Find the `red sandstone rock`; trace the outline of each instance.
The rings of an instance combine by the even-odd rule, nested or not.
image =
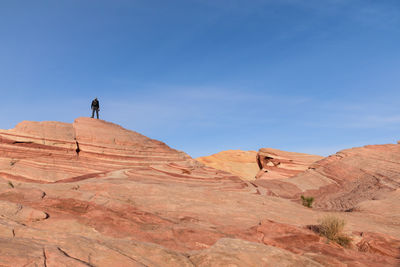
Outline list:
[[[290,200],[269,195],[272,191],[255,182],[268,181],[262,179],[251,183],[227,172],[203,166],[185,154],[170,148],[163,143],[146,137],[113,124],[95,119],[79,118],[72,124],[52,122],[24,122],[14,129],[0,132],[0,266],[191,266],[235,264],[239,266],[256,266],[261,262],[286,264],[290,266],[346,265],[353,266],[395,266],[400,264],[396,251],[400,237],[399,226],[368,212],[338,213],[348,221],[346,229],[358,241],[352,248],[346,249],[326,241],[305,226],[317,224],[324,212],[306,208]],[[364,238],[352,232],[368,233]]]
[[[277,179],[259,184],[270,190],[270,194],[295,199],[299,199],[300,195],[312,196],[316,199],[313,206],[320,209],[329,210],[349,211],[356,210],[366,210],[373,206],[378,208],[379,212],[388,215],[391,211],[390,205],[394,203],[400,203],[398,193],[394,193],[400,186],[400,181],[399,177],[400,169],[400,145],[378,145],[355,148],[344,150],[322,160],[316,162],[310,166],[308,170],[288,179],[281,180]],[[391,201],[384,199],[392,198]],[[366,200],[368,204],[362,203]]]
[[[263,148],[258,151],[257,157],[257,162],[260,170],[257,175],[257,179],[275,179],[288,178],[296,175],[308,169],[310,165],[319,160],[324,158],[320,156],[301,153],[282,151],[277,149],[267,148]]]
[[[190,256],[191,261],[193,262],[195,266],[216,266],[214,267],[223,266],[283,266],[281,267],[298,266],[321,267],[324,266],[306,257],[304,257],[276,247],[263,245],[259,243],[254,243],[237,239],[229,239],[223,238],[211,247],[207,249]]]

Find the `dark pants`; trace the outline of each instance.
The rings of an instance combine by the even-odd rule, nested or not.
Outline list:
[[[99,118],[99,110],[95,108],[92,108],[92,114],[91,118],[94,118],[95,111],[96,112],[97,118],[98,120]]]

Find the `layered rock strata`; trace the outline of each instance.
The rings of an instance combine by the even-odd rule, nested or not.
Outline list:
[[[308,169],[311,164],[323,158],[322,156],[306,154],[304,153],[289,152],[270,148],[261,148],[258,152],[254,151],[230,150],[221,152],[208,156],[196,158],[196,160],[208,166],[221,170],[229,172],[238,176],[244,180],[253,181],[257,179],[275,179],[288,178],[296,175]]]
[[[256,161],[257,153],[256,151],[229,150],[228,151],[224,151],[208,156],[196,158],[196,160],[208,166],[234,174],[238,176],[244,180],[255,180],[259,169]]]
[[[72,124],[53,122],[23,122],[14,129],[0,131],[0,266],[256,266],[263,264],[286,263],[282,266],[395,266],[400,264],[397,253],[400,235],[397,227],[373,215],[353,213],[340,214],[348,221],[346,232],[354,238],[353,246],[347,249],[326,240],[310,229],[309,225],[315,225],[325,213],[306,208],[287,199],[269,195],[267,190],[227,172],[204,166],[183,153],[170,148],[163,143],[125,129],[117,125],[95,119],[79,118]]]
[[[259,171],[255,178],[260,179],[275,179],[288,178],[296,175],[308,169],[310,165],[324,158],[322,156],[306,154],[304,153],[289,152],[276,149],[268,148],[261,148],[258,153],[256,159],[259,167]]]
[[[300,195],[313,196],[315,199],[314,207],[325,210],[345,211],[366,210],[371,206],[382,207],[379,211],[383,212],[390,208],[390,199],[394,200],[398,199],[398,191],[400,187],[400,145],[396,144],[389,144],[387,145],[372,145],[344,150],[326,158],[311,164],[307,170],[287,179],[275,179],[267,181],[259,181],[258,185],[268,189],[270,194],[277,196],[299,200]],[[394,204],[393,208],[397,208]]]

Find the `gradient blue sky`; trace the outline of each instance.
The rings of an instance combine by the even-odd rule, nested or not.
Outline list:
[[[368,144],[395,143],[400,137],[400,1],[338,0],[67,0],[28,1],[0,0],[0,69],[1,111],[0,128],[12,128],[21,120],[51,120],[71,122],[78,116],[90,116],[90,102],[96,95],[101,102],[101,118],[160,140],[195,157],[230,149],[257,150],[262,147],[271,147],[285,150],[328,155],[345,148]]]

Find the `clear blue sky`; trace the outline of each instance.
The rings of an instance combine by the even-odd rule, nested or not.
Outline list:
[[[393,143],[400,139],[400,1],[340,0],[71,0],[25,1],[3,0],[0,4],[0,69],[1,111],[0,128],[12,128],[22,120],[51,120],[71,122],[78,116],[90,116],[90,101],[97,96],[100,101],[102,118],[160,140],[195,157],[230,149],[257,150],[262,147],[271,147],[285,150],[328,155],[345,148],[368,144]]]

